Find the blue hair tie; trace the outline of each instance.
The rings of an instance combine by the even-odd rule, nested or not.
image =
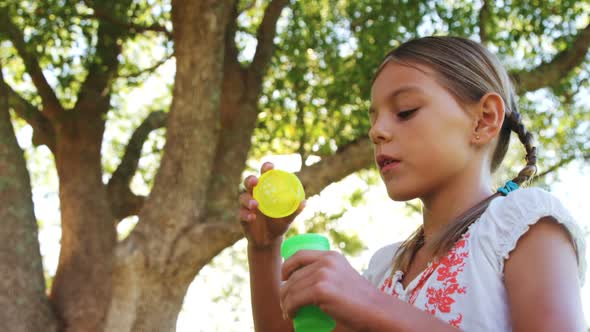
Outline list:
[[[499,192],[503,194],[504,196],[508,195],[508,193],[513,191],[519,188],[519,185],[511,180],[507,182],[506,183],[503,187],[502,187],[497,190],[497,192]]]

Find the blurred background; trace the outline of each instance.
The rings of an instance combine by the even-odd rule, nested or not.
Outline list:
[[[257,174],[263,162],[272,160],[276,168],[296,172],[305,185],[309,203],[288,234],[314,231],[329,235],[333,247],[345,253],[355,268],[362,272],[376,249],[405,238],[421,223],[420,201],[396,202],[389,199],[375,165],[367,134],[370,81],[376,68],[388,50],[411,38],[430,35],[459,35],[479,41],[500,57],[517,87],[521,115],[538,145],[538,174],[534,183],[559,197],[589,236],[590,210],[584,196],[590,184],[590,54],[590,1],[501,1],[305,0],[175,1],[161,0],[87,1],[61,0],[32,1],[0,0],[0,185],[2,232],[0,236],[0,303],[4,309],[0,321],[12,331],[49,331],[65,324],[76,330],[145,331],[147,326],[159,331],[252,331],[246,246],[238,225],[238,186],[248,174]],[[514,136],[508,155],[495,177],[497,186],[513,176],[525,165],[523,145]],[[582,289],[585,317],[590,323],[590,285]]]

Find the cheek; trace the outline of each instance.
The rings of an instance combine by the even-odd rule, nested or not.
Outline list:
[[[416,128],[420,134],[415,136],[414,151],[416,157],[417,167],[425,177],[445,176],[463,166],[469,157],[469,150],[468,139],[465,135],[465,120],[458,118],[448,118],[434,117],[430,121],[426,121],[420,124],[420,128]],[[433,172],[436,168],[437,172]]]

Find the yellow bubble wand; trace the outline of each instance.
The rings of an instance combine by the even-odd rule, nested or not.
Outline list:
[[[273,218],[280,218],[289,216],[296,211],[300,204],[305,198],[305,192],[302,184],[296,175],[282,170],[269,170],[261,175],[256,186],[253,189],[253,197],[258,202],[260,211],[267,216]]]

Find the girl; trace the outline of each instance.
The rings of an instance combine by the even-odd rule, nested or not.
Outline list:
[[[256,331],[292,331],[291,319],[302,305],[316,304],[337,321],[336,331],[467,331],[586,331],[579,292],[585,272],[585,245],[582,232],[560,201],[551,194],[538,188],[517,189],[535,174],[536,153],[531,134],[524,128],[517,110],[516,97],[508,75],[496,57],[475,41],[455,37],[427,37],[406,42],[388,54],[378,69],[372,85],[369,135],[374,145],[375,159],[390,198],[397,201],[404,201],[419,197],[423,204],[423,224],[406,241],[386,246],[373,255],[363,277],[356,272],[342,255],[336,252],[300,251],[282,264],[279,252],[283,234],[304,205],[290,217],[272,220],[259,212],[251,194],[258,178],[249,175],[244,181],[247,191],[240,195],[240,217],[248,242],[253,312]],[[517,176],[497,191],[492,190],[491,176],[505,156],[512,130],[516,133],[526,149],[526,165]],[[268,171],[272,164],[262,165],[262,172]]]

